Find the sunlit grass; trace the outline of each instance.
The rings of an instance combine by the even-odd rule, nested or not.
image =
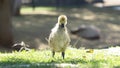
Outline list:
[[[56,7],[47,7],[41,6],[33,8],[31,7],[27,7],[23,6],[20,11],[21,14],[31,14],[29,15],[34,14],[57,14],[53,12],[52,11],[56,10]]]
[[[109,53],[105,50],[97,50],[97,49],[89,51],[90,50],[82,49],[68,48],[66,52],[66,55],[64,61],[62,58],[60,53],[57,53],[53,59],[52,56],[52,55],[50,50],[42,50],[38,51],[32,50],[27,52],[25,51],[20,52],[4,53],[0,53],[0,68],[9,68],[7,67],[16,68],[28,68],[26,67],[33,68],[54,68],[55,66],[59,66],[58,67],[60,66],[56,64],[61,64],[62,62],[62,65],[73,64],[68,66],[67,68],[74,68],[76,67],[71,67],[72,65],[75,66],[74,65],[79,68],[120,68],[120,56],[108,54]],[[31,43],[35,42],[36,38],[35,40],[36,37],[43,40],[48,32],[52,28],[56,21],[56,18],[58,18],[53,16],[55,15],[49,15],[52,13],[48,12],[45,12],[46,10],[49,11],[56,9],[53,7],[38,7],[34,10],[30,7],[22,7],[21,11],[25,13],[31,12],[28,14],[34,14],[26,16],[24,15],[21,17],[15,17],[14,22],[14,26],[17,32],[19,33],[16,33],[16,37],[19,37],[16,39],[22,40],[26,40],[26,41]],[[103,34],[104,32],[105,34],[105,39],[108,37],[108,40],[111,40],[109,37],[113,40],[119,39],[119,30],[118,32],[119,22],[118,22],[120,19],[119,14],[118,14],[109,10],[105,10],[93,8],[91,9],[85,9],[80,8],[72,10],[70,9],[63,10],[65,11],[57,12],[58,13],[67,14],[72,19],[69,19],[69,23],[70,22],[68,25],[72,27],[75,27],[82,24],[94,24],[100,28]],[[102,41],[102,43],[98,43],[98,45],[94,44],[95,48],[97,46],[99,47],[100,44],[104,44]],[[38,14],[43,13],[41,14],[46,14],[49,16],[43,15],[34,15],[35,13]],[[92,47],[90,44],[91,44],[91,40],[87,46]],[[118,33],[113,32],[115,30],[115,28]],[[105,41],[104,39],[102,39],[100,40]],[[109,47],[109,44],[105,44],[105,45],[108,45]],[[110,34],[112,33],[112,37]],[[104,45],[102,47],[106,47]],[[42,11],[42,12],[39,11],[43,10]],[[92,43],[94,43],[93,40]],[[40,38],[38,37],[41,36]],[[109,42],[112,43],[111,41]],[[110,13],[112,12],[112,14]],[[41,41],[40,43],[42,43]],[[35,43],[34,45],[36,45]],[[44,34],[41,34],[42,33]],[[81,45],[81,42],[80,43]],[[79,43],[78,44],[79,46]],[[115,39],[114,38],[115,37]]]
[[[107,51],[105,50],[93,50],[93,52],[87,52],[90,50],[82,49],[69,48],[66,50],[66,54],[65,59],[62,59],[61,55],[60,53],[56,53],[55,57],[53,58],[52,59],[51,52],[50,50],[42,50],[38,51],[32,50],[25,52],[27,51],[18,52],[14,51],[16,52],[8,53],[0,53],[0,67],[3,68],[9,66],[9,67],[18,68],[35,67],[33,68],[41,67],[45,68],[50,67],[48,68],[52,67],[50,68],[57,67],[61,67],[63,66],[68,68],[73,66],[79,68],[79,67],[82,68],[87,68],[85,67],[90,68],[115,68],[120,67],[120,56],[118,56],[107,54]]]
[[[25,12],[36,11],[46,11],[55,10],[57,8],[53,7],[43,7],[45,6],[35,7],[34,9],[31,7],[22,6],[21,11],[21,12]]]

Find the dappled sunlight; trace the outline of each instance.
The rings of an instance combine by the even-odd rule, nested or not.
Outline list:
[[[21,9],[20,13],[21,11],[21,15],[39,15],[37,14],[46,15],[58,15],[58,13],[52,10],[56,10],[56,8],[54,7],[46,7],[48,8],[44,7],[39,7],[34,10],[33,11],[31,7],[26,7],[22,9]]]
[[[44,43],[38,38],[35,38],[34,41],[36,44],[36,45],[40,46],[37,48],[41,50],[47,49],[50,47],[46,45],[49,45]],[[47,40],[46,39],[46,41],[47,41]]]
[[[111,30],[118,31],[120,31],[120,25],[112,24],[108,24],[108,28]]]
[[[111,55],[120,56],[120,47],[110,47],[112,48],[107,49],[106,48],[107,54]]]
[[[22,16],[20,17],[14,17],[13,20],[13,30],[16,42],[23,41],[24,41],[33,47],[42,48],[45,44],[46,49],[48,44],[45,38],[48,38],[50,32],[52,28],[53,28],[57,21],[57,17],[61,14],[64,14],[68,16],[68,25],[67,25],[69,32],[72,29],[77,28],[81,25],[83,24],[86,25],[93,25],[97,27],[101,30],[101,39],[99,40],[93,41],[82,39],[80,36],[79,38],[81,38],[75,46],[78,48],[80,47],[93,48],[102,48],[112,46],[118,45],[120,42],[112,41],[111,43],[111,40],[115,40],[120,41],[119,39],[120,39],[119,33],[120,29],[120,25],[119,20],[120,22],[120,16],[118,14],[119,12],[108,9],[102,9],[89,6],[90,7],[86,6],[87,7],[75,8],[61,8],[58,10],[43,10],[39,11],[39,10],[32,11],[32,10],[27,12],[22,11]],[[71,38],[71,45],[73,45],[78,39],[78,37],[74,36],[70,34]]]
[[[20,18],[16,18],[18,17],[14,18],[13,24],[14,30],[13,28],[15,37],[15,42],[17,42],[24,41],[32,47],[38,48],[38,49],[42,47],[40,46],[47,45],[47,40],[46,42],[45,38],[48,37],[51,29],[55,24],[57,20],[56,19],[58,18],[51,20],[51,16],[46,16],[32,15],[27,15],[27,16],[25,15]],[[22,18],[23,18],[23,20],[19,20]],[[54,19],[54,16],[53,17]],[[39,46],[41,47],[38,47]]]
[[[44,15],[58,15],[58,13],[56,12],[51,11],[47,11],[43,10],[45,11],[41,10],[42,11],[29,11],[27,12],[21,11],[22,16],[23,15],[29,15],[27,14],[32,15],[34,14],[35,15],[39,14]]]
[[[84,16],[79,13],[75,13],[70,15],[73,17],[75,17],[79,19],[87,20],[91,20],[92,21],[96,19],[96,16],[94,14],[88,15],[84,15]]]
[[[55,64],[55,67],[66,68],[67,67],[74,68],[78,68],[80,66],[76,64],[74,64],[63,63],[61,64]]]
[[[81,18],[81,15],[79,13],[75,13],[70,15],[73,16],[77,18]]]
[[[19,23],[17,23],[16,22],[15,27],[17,27],[18,28],[23,26]]]
[[[108,6],[115,6],[120,5],[120,0],[114,1],[116,0],[111,0],[107,1],[109,0],[104,0],[105,2],[105,4],[103,5]]]
[[[83,19],[86,20],[95,20],[95,16],[93,15],[89,16],[83,16]]]

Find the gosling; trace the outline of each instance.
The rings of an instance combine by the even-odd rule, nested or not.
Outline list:
[[[56,51],[57,52],[63,52],[61,54],[64,60],[65,55],[65,51],[70,42],[70,39],[66,25],[67,23],[67,19],[66,15],[61,15],[58,17],[58,21],[55,26],[51,31],[50,35],[49,36],[48,43],[52,51],[52,57],[54,57]]]

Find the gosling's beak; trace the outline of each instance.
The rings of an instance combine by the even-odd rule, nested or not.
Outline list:
[[[64,24],[59,25],[63,28],[64,28]]]
[[[66,15],[60,15],[58,18],[58,22],[60,27],[63,28],[64,28],[67,23],[67,19]]]

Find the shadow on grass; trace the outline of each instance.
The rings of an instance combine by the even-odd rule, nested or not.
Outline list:
[[[63,14],[67,15],[68,17],[68,25],[67,25],[69,30],[72,30],[70,29],[78,27],[83,24],[88,25],[94,25],[99,28],[100,28],[101,32],[101,38],[100,40],[92,41],[87,40],[83,39],[80,40],[76,46],[77,48],[81,47],[90,48],[102,48],[111,46],[115,46],[120,44],[120,34],[119,36],[120,30],[120,25],[119,21],[120,21],[119,11],[117,11],[105,8],[98,8],[91,6],[84,6],[86,7],[74,8],[61,8],[56,10],[46,11],[49,13],[45,14],[42,14],[42,12],[35,14],[24,14],[20,17],[14,17],[13,20],[13,31],[15,39],[15,42],[19,42],[23,41],[27,44],[34,48],[38,48],[36,49],[47,47],[47,41],[45,39],[46,37],[47,39],[51,30],[54,26],[56,24],[58,15]],[[69,35],[71,36],[71,45],[73,45],[78,38],[79,37],[74,37],[73,35]],[[53,14],[50,13],[52,12]]]

